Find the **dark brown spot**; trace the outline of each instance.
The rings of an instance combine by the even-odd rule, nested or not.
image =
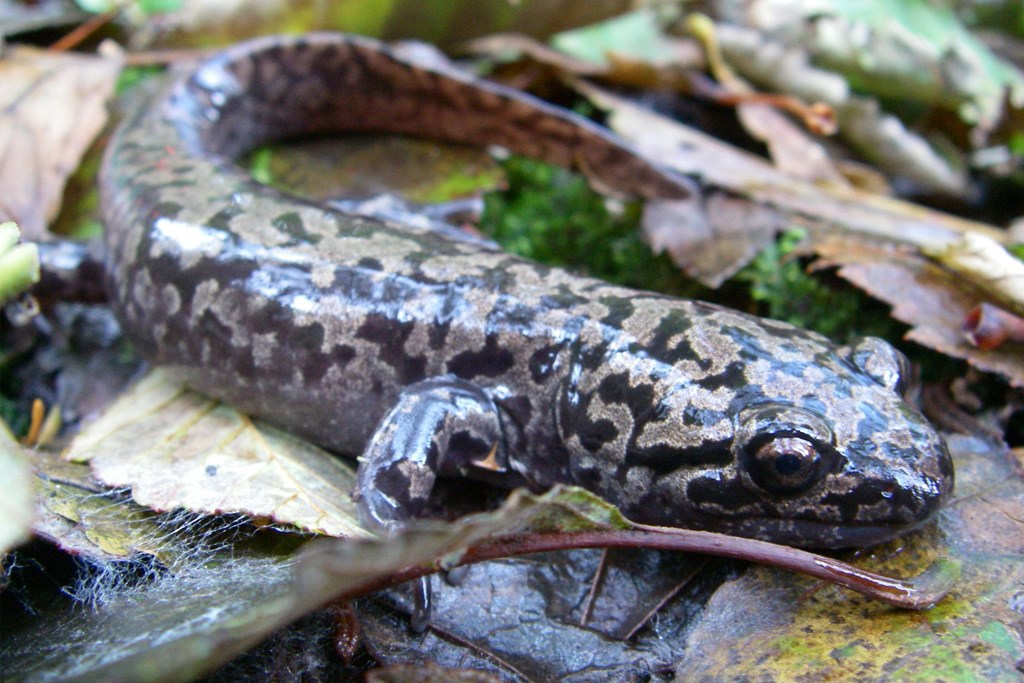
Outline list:
[[[627,298],[623,297],[602,297],[599,302],[607,307],[609,312],[606,316],[601,319],[602,323],[616,328],[621,327],[623,322],[633,315],[635,308],[631,301]]]
[[[710,392],[712,392],[720,388],[727,388],[738,389],[748,384],[745,373],[745,364],[739,361],[731,361],[719,374],[706,376],[696,381],[700,386]]]
[[[496,335],[487,335],[484,348],[477,351],[466,351],[459,354],[450,359],[447,364],[448,372],[465,379],[472,379],[476,377],[497,377],[509,370],[514,363],[514,355],[500,344]]]
[[[380,260],[372,257],[364,257],[359,260],[357,265],[361,268],[376,271],[383,271],[383,265]]]
[[[598,388],[598,394],[605,404],[621,404],[627,406],[634,420],[638,422],[642,420],[660,419],[665,416],[656,412],[656,403],[653,386],[646,383],[631,385],[629,373],[609,374],[602,380]]]
[[[581,443],[588,451],[595,452],[602,448],[604,445],[613,441],[617,438],[619,432],[614,423],[607,419],[602,418],[592,422],[588,420],[583,421],[577,430],[577,435]]]
[[[534,383],[541,384],[550,376],[555,367],[555,363],[562,348],[562,345],[549,345],[536,350],[531,356],[528,362],[529,372]]]
[[[414,356],[407,353],[405,349],[405,343],[415,327],[415,323],[397,321],[380,314],[368,314],[356,334],[357,338],[363,339],[377,346],[379,358],[394,369],[398,382],[404,386],[425,378],[426,359],[424,355]]]
[[[230,231],[230,223],[233,218],[243,213],[243,209],[237,206],[229,206],[222,209],[206,220],[206,225],[210,227],[226,231]]]

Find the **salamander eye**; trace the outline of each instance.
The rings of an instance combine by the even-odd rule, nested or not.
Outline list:
[[[747,452],[747,470],[755,484],[767,491],[779,494],[791,494],[800,492],[817,481],[821,459],[818,449],[809,441],[798,436],[772,436],[752,445]]]
[[[763,404],[746,409],[739,415],[732,450],[738,466],[746,474],[745,479],[751,487],[777,495],[794,495],[810,489],[839,466],[841,459],[835,449],[835,436],[828,423],[821,415],[808,408],[782,404]]]

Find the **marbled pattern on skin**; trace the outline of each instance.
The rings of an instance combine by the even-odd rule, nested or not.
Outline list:
[[[516,92],[461,75],[411,65],[374,41],[330,34],[303,37],[258,39],[229,49],[173,82],[166,91],[125,121],[109,147],[102,180],[111,290],[123,325],[140,351],[155,362],[179,367],[193,387],[281,425],[338,452],[362,456],[359,480],[362,511],[368,521],[389,527],[421,509],[437,475],[460,475],[541,488],[560,482],[580,484],[607,498],[640,522],[718,530],[800,545],[835,547],[878,542],[928,519],[953,488],[952,464],[940,435],[899,396],[904,360],[880,339],[843,348],[817,334],[714,305],[631,290],[536,264],[478,243],[341,213],[258,185],[231,161],[260,142],[303,134],[377,130],[504,147],[553,162],[583,167],[598,185],[637,197],[693,197],[694,185],[639,158],[602,128]]]

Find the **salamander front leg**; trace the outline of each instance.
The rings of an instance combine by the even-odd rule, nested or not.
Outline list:
[[[500,417],[494,402],[476,385],[461,379],[444,377],[426,380],[406,388],[393,409],[383,418],[360,460],[357,478],[358,513],[364,526],[393,533],[409,520],[423,515],[438,476],[464,474],[479,462],[506,462]],[[411,621],[414,629],[423,630],[429,618],[430,602],[430,581],[424,578],[415,592],[415,609]]]

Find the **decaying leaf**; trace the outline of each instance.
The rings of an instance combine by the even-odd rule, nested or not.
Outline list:
[[[1024,343],[1024,318],[1012,314],[999,308],[986,303],[981,303],[969,312],[964,324],[967,339],[973,345],[984,350],[991,350],[997,348],[1005,343]]]
[[[126,504],[122,500],[65,483],[57,483],[40,478],[36,488],[40,507],[35,532],[67,552],[100,562],[131,558],[140,553],[154,556],[167,566],[173,563],[173,554],[166,552],[168,541],[167,534],[154,523],[154,513],[136,505]]]
[[[464,586],[455,588],[437,586],[434,624],[437,634],[426,638],[444,651],[442,662],[451,661],[444,640],[470,644],[465,654],[472,659],[479,652],[495,653],[498,669],[531,679],[542,679],[597,675],[621,678],[638,655],[654,658],[650,665],[669,672],[686,649],[681,642],[662,643],[666,628],[670,629],[670,641],[685,636],[670,625],[676,617],[662,617],[660,636],[651,632],[630,647],[620,642],[596,640],[594,630],[576,631],[565,628],[565,620],[576,621],[572,605],[580,605],[587,590],[585,576],[573,581],[571,574],[553,586],[545,602],[530,585],[552,581],[561,571],[573,572],[559,557],[538,562],[523,562],[516,571],[503,561],[502,567],[481,576],[474,571]],[[557,520],[562,529],[576,529],[561,540],[586,538],[587,530],[620,524],[604,505],[591,502],[579,508],[588,495],[577,490],[564,490],[536,498],[514,494],[501,513],[504,528],[492,530],[486,538],[479,535],[488,516],[476,516],[459,521],[468,542],[474,541],[462,559],[479,559],[476,553],[494,547],[502,538],[518,537],[517,530],[547,528]],[[343,571],[343,577],[361,570],[350,563],[358,548],[334,542],[317,544],[323,553],[339,554],[337,571]],[[403,648],[402,652],[388,651],[388,662],[417,661],[418,654]],[[530,648],[529,642],[551,642],[554,637],[563,647]],[[548,625],[536,616],[542,609],[555,623]],[[661,531],[670,535],[688,535],[694,532]],[[453,557],[460,553],[451,550],[445,557]],[[641,581],[636,590],[649,588]],[[538,515],[548,517],[538,524]]]
[[[463,561],[497,559],[518,543],[518,552],[534,552],[544,547],[531,545],[534,531],[552,548],[568,543],[591,544],[591,534],[636,534],[672,541],[706,543],[705,551],[727,552],[744,546],[764,549],[768,544],[700,532],[631,528],[612,507],[580,489],[560,488],[539,497],[516,491],[499,510],[470,516],[452,523],[420,522],[388,539],[315,539],[294,563],[288,550],[268,550],[250,541],[194,553],[169,574],[154,575],[146,582],[106,592],[90,611],[67,604],[4,633],[0,661],[9,680],[36,678],[137,680],[144,670],[163,680],[185,680],[224,662],[273,631],[316,608],[339,599],[349,599]],[[545,640],[545,620],[537,617],[544,604],[530,608],[534,614],[525,630],[507,628],[513,614],[524,615],[515,593],[503,600],[502,624],[482,622],[478,604],[460,598],[457,588],[450,588],[435,606],[438,632],[479,630],[488,650],[522,653],[516,657],[540,664],[535,677],[545,678],[545,660],[522,646],[524,638]],[[627,643],[597,648],[605,640],[592,630],[573,629],[589,643],[578,655],[561,656],[555,669],[562,677],[586,671],[629,670],[638,653]],[[926,578],[931,586],[882,581],[878,588],[905,595],[936,589],[946,592],[952,576]],[[831,560],[772,545],[779,557],[803,558],[809,568],[835,563]],[[458,600],[475,618],[446,614],[451,600]],[[525,590],[507,583],[496,584],[484,575],[480,581],[501,592]],[[649,652],[666,652],[655,633],[647,635]],[[859,574],[855,568],[842,564],[844,577]]]
[[[3,482],[4,490],[0,498],[0,556],[28,539],[34,518],[33,505],[33,480],[31,468],[22,448],[8,429],[4,422],[0,419],[0,482]]]
[[[737,231],[745,229],[753,233],[751,240],[757,241],[757,232],[772,234],[778,225],[802,225],[812,230],[812,236],[840,230],[916,246],[945,244],[967,231],[975,231],[998,240],[1003,239],[1002,232],[990,226],[844,186],[818,186],[799,181],[781,172],[763,159],[730,146],[690,127],[645,109],[622,98],[579,81],[575,86],[599,107],[608,111],[609,125],[650,157],[679,172],[700,178],[711,197],[718,191],[752,206],[747,211],[768,213],[768,219],[748,225],[735,225]],[[708,226],[684,215],[681,222],[664,221],[659,217],[646,223],[645,228],[659,244],[666,245],[668,230],[678,230],[679,253],[673,255],[683,269],[695,270],[698,264],[686,260],[686,244],[709,238]],[[711,283],[715,280],[701,275],[701,280]],[[716,220],[709,208],[712,224]],[[733,223],[725,217],[723,223]]]
[[[884,112],[873,99],[854,95],[845,80],[840,76],[811,65],[807,54],[800,47],[775,42],[755,30],[728,24],[718,24],[716,33],[731,65],[760,86],[776,92],[791,93],[807,101],[827,103],[836,114],[840,136],[868,159],[893,173],[911,179],[924,188],[962,196],[967,190],[966,179],[961,169],[951,167],[949,161],[930,147],[926,141],[910,131],[895,117]]]
[[[49,496],[66,496],[91,495],[74,487],[64,486],[55,490],[46,490],[48,486],[42,485],[38,492],[40,503],[32,530],[36,537],[45,540],[72,556],[89,559],[96,562],[113,562],[123,558],[107,552],[87,537],[84,531],[74,519],[48,509],[41,503]]]
[[[823,259],[818,266],[839,266],[838,274],[874,296],[891,305],[894,317],[912,326],[906,338],[948,355],[964,359],[980,369],[1001,374],[1017,386],[1024,386],[1024,347],[1010,343],[988,351],[971,345],[965,336],[964,323],[972,309],[979,303],[977,294],[963,287],[962,278],[913,253],[871,243],[864,240],[844,239],[837,235],[818,242],[816,249]]]
[[[644,207],[643,226],[647,239],[655,253],[667,252],[675,263],[691,276],[712,287],[717,287],[743,267],[786,226],[783,215],[771,207],[753,202],[727,192],[709,191],[699,211],[695,211],[692,202],[649,201]]]
[[[864,155],[896,175],[910,179],[924,189],[966,196],[969,190],[964,171],[964,150],[933,149],[925,137],[907,129],[898,119],[882,111],[878,100],[920,103],[926,107],[951,114],[943,119],[958,124],[938,132],[951,139],[968,139],[981,145],[1000,120],[1024,105],[1024,76],[1019,68],[998,58],[962,25],[951,7],[943,4],[878,0],[857,3],[777,2],[770,0],[741,3],[725,1],[716,3],[721,42],[730,62],[749,78],[770,89],[825,102],[836,110],[842,136]]]
[[[7,681],[190,681],[250,647],[297,616],[294,610],[293,561],[287,554],[245,552],[231,547],[195,560],[193,566],[153,577],[151,582],[133,586],[127,578],[119,590],[105,590],[89,609],[70,601],[38,611],[31,619],[15,624],[6,623],[0,663]],[[303,595],[308,602],[314,596]]]
[[[603,553],[586,601],[579,623],[584,626],[623,640],[630,640],[653,619],[658,619],[660,612],[694,582],[697,577],[714,560],[705,556],[660,552],[637,552],[607,548]]]
[[[182,560],[196,544],[205,542],[199,537],[189,538],[188,534],[208,526],[199,518],[179,515],[173,519],[159,515],[128,500],[123,491],[113,491],[98,484],[92,477],[87,465],[66,462],[57,455],[41,450],[33,454],[32,463],[36,475],[34,480],[36,516],[32,529],[35,535],[52,543],[71,555],[89,560],[99,566],[118,561],[139,561],[142,555],[153,557],[164,567],[174,570],[181,566]]]
[[[296,562],[290,552],[247,546],[223,548],[191,557],[191,565],[141,584],[109,592],[88,611],[73,603],[51,608],[15,628],[6,627],[0,651],[0,663],[6,680],[141,680],[184,681],[193,679],[240,654],[277,629],[340,596],[354,596],[375,585],[386,585],[389,577],[407,568],[434,566],[440,557],[459,555],[472,541],[518,528],[546,528],[552,523],[574,519],[580,524],[618,523],[610,508],[574,491],[545,497],[516,496],[498,511],[471,517],[453,524],[424,524],[393,539],[362,542],[323,538],[309,546]],[[601,639],[588,631],[591,644]]]
[[[57,213],[65,181],[77,166],[81,157],[107,119],[105,106],[121,68],[121,62],[118,58],[51,53],[25,47],[14,47],[7,50],[0,65],[0,129],[0,221],[13,220],[20,225],[26,239],[37,241],[44,238],[47,225]]]
[[[991,301],[1020,315],[1024,315],[1024,263],[1010,254],[1001,244],[986,236],[974,233],[965,233],[960,241],[935,249],[926,250],[926,254],[935,259],[949,270],[967,279]]]
[[[109,486],[132,488],[132,497],[141,505],[160,511],[182,509],[207,514],[240,513],[294,526],[308,532],[347,537],[368,535],[357,523],[350,495],[354,487],[353,470],[338,458],[263,423],[253,422],[224,405],[188,391],[161,371],[154,371],[121,397],[97,420],[78,435],[65,457],[76,462],[89,462],[96,477]]]
[[[411,641],[406,624],[394,618],[395,605],[403,612],[411,608],[400,587],[378,599],[359,603],[367,648],[379,656],[382,666],[419,666],[429,663],[452,667],[469,667],[495,672],[505,680],[528,681],[618,681],[643,680],[645,673],[662,670],[685,650],[685,639],[673,628],[678,612],[672,608],[659,615],[659,633],[647,632],[630,642],[613,639],[602,632],[603,623],[581,627],[574,608],[583,603],[596,563],[587,559],[600,555],[600,551],[577,551],[494,562],[474,568],[457,588],[434,580],[435,608],[430,630]],[[628,588],[628,580],[614,582],[614,588]],[[640,581],[633,588],[641,592],[647,587]],[[626,589],[623,600],[633,595]]]

